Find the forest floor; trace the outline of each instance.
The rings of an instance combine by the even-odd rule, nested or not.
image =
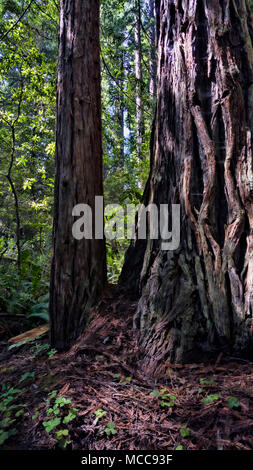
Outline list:
[[[5,341],[1,341],[2,349],[0,356],[0,379],[2,388],[0,394],[0,410],[2,449],[54,449],[58,447],[87,450],[172,450],[176,449],[193,450],[248,450],[253,449],[253,364],[245,361],[219,357],[214,364],[168,365],[166,376],[148,380],[137,366],[137,347],[135,333],[132,329],[132,320],[136,304],[116,288],[111,288],[94,312],[92,321],[85,333],[68,353],[60,354],[50,351],[47,338],[9,350]]]

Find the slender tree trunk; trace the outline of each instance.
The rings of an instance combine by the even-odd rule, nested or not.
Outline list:
[[[155,0],[149,0],[149,18],[151,22],[151,25],[149,33],[149,43],[150,47],[149,60],[149,74],[150,72],[149,88],[151,108],[151,112],[155,109],[156,91],[156,74],[157,70],[156,63],[156,38],[155,15]]]
[[[124,165],[125,156],[124,135],[124,95],[122,89],[118,87],[118,94],[116,108],[117,123],[117,127],[119,130],[118,134],[119,150],[119,165],[123,167]],[[122,81],[122,88],[124,85],[124,53],[122,50],[120,53],[120,78]]]
[[[22,102],[23,98],[23,82],[21,76],[21,87],[19,100],[17,110],[17,115],[13,122],[6,121],[6,123],[10,127],[11,135],[12,146],[11,151],[11,156],[8,171],[6,177],[10,185],[11,191],[13,195],[14,199],[16,220],[15,219],[16,227],[16,235],[17,257],[17,265],[19,273],[21,273],[21,248],[20,237],[21,225],[20,216],[19,199],[17,190],[13,180],[12,175],[13,166],[15,162],[16,146],[16,126],[20,118]]]
[[[127,279],[127,273],[131,274],[132,285],[140,284],[141,294],[135,323],[139,331],[139,344],[143,352],[143,365],[147,373],[165,373],[167,360],[180,363],[203,358],[205,354],[210,357],[221,351],[236,354],[252,354],[253,278],[253,177],[252,168],[253,96],[253,57],[251,20],[247,1],[190,0],[186,1],[157,0],[159,30],[158,53],[158,99],[151,158],[151,172],[144,197],[145,204],[177,203],[181,204],[181,244],[178,250],[170,252],[161,251],[161,240],[148,240],[144,250],[140,242],[131,245],[123,272],[123,279]],[[133,268],[129,256],[138,260]]]
[[[101,294],[105,280],[105,249],[104,240],[95,240],[93,231],[93,240],[75,240],[72,234],[73,219],[72,214],[73,207],[78,204],[89,204],[94,217],[95,196],[103,195],[102,176],[101,98],[100,79],[99,14],[99,0],[61,0],[58,87],[57,126],[55,202],[53,248],[50,299],[51,341],[53,346],[60,350],[66,350],[83,331],[89,318],[90,309]]]
[[[135,62],[136,84],[136,109],[137,143],[137,153],[139,158],[141,159],[141,148],[143,141],[144,128],[143,111],[142,88],[143,73],[142,72],[142,54],[141,31],[141,17],[140,0],[135,0]]]

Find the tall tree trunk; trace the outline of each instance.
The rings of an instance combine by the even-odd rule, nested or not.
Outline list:
[[[104,240],[95,240],[93,231],[93,240],[76,240],[72,235],[73,218],[72,213],[73,207],[78,204],[89,204],[94,218],[95,196],[103,195],[102,176],[102,154],[100,60],[99,33],[99,0],[61,0],[59,51],[57,123],[56,170],[54,226],[50,300],[51,338],[52,346],[60,350],[66,350],[83,331],[89,318],[89,311],[100,295],[105,281],[105,249]]]
[[[120,87],[116,87],[118,88],[118,94],[116,104],[116,110],[117,126],[118,132],[119,152],[119,166],[123,167],[124,166],[125,154],[124,131],[124,95],[123,91]],[[120,69],[120,79],[122,83],[122,88],[124,85],[124,51],[120,51],[119,55]]]
[[[159,30],[158,53],[158,101],[151,157],[151,172],[144,197],[145,204],[177,203],[181,205],[181,244],[178,250],[169,252],[161,251],[161,240],[148,239],[143,257],[144,248],[140,241],[131,245],[123,272],[123,279],[127,280],[127,273],[131,274],[132,285],[140,284],[141,296],[135,320],[136,326],[139,330],[139,343],[143,353],[143,365],[148,373],[160,373],[166,371],[166,361],[181,362],[202,359],[205,353],[209,357],[221,351],[240,355],[252,353],[253,279],[253,178],[252,167],[253,97],[253,66],[252,29],[247,1],[190,0],[186,1],[157,0]],[[133,268],[129,256],[138,260]]]
[[[135,62],[136,84],[136,122],[137,130],[137,153],[139,158],[141,159],[141,148],[143,141],[144,128],[143,111],[142,88],[143,73],[142,72],[142,53],[141,30],[141,15],[140,0],[135,0]]]
[[[156,74],[157,70],[156,63],[156,38],[155,15],[155,0],[149,0],[149,17],[151,24],[149,35],[149,44],[150,48],[149,59],[149,71],[150,75],[149,86],[151,109],[152,112],[155,106],[156,92]]]

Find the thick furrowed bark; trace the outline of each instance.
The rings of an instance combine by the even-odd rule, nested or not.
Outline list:
[[[72,227],[74,220],[72,216],[73,207],[78,204],[87,204],[91,207],[94,221],[95,196],[103,195],[101,109],[99,31],[99,0],[61,0],[58,88],[56,168],[53,252],[50,297],[51,344],[59,350],[66,350],[83,331],[88,321],[91,307],[101,294],[105,280],[105,247],[104,240],[87,239],[77,240],[72,236]]]
[[[231,351],[235,354],[249,354],[252,350],[253,280],[253,202],[252,139],[253,125],[252,112],[253,56],[250,12],[246,0],[222,1],[214,0],[199,2],[195,0],[182,1],[162,0],[157,2],[160,34],[158,48],[158,90],[154,140],[151,155],[151,173],[146,192],[145,204],[181,203],[181,247],[175,252],[162,252],[159,240],[148,240],[138,280],[141,291],[141,296],[135,322],[140,331],[140,345],[143,351],[143,364],[149,374],[166,367],[166,360],[181,362],[202,358],[204,353],[211,355],[221,351]],[[128,257],[122,274],[127,277]]]

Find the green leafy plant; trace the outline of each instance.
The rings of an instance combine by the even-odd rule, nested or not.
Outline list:
[[[117,373],[113,375],[113,378],[116,379],[120,379],[121,378],[121,374],[119,373]]]
[[[69,431],[66,429],[62,429],[64,430],[60,430],[56,431],[55,436],[55,437],[57,440],[60,448],[65,449],[70,443],[71,445],[71,441],[68,437],[69,435]]]
[[[46,352],[50,349],[50,345],[46,343],[47,344],[42,344],[38,342],[37,342],[31,347],[30,352],[32,353],[32,357],[36,357]]]
[[[122,385],[127,385],[131,383],[132,379],[131,377],[124,377],[120,383]]]
[[[25,411],[24,409],[26,405],[20,404],[15,404],[15,402],[21,391],[21,390],[11,386],[3,384],[1,388],[0,401],[0,445],[3,445],[9,438],[17,433],[16,429],[13,426],[19,416],[21,416]]]
[[[12,429],[10,429],[7,431],[0,430],[0,445],[1,445],[6,441],[12,436],[16,435],[17,434],[17,430],[14,428]]]
[[[100,408],[98,409],[94,412],[94,413],[98,419],[100,419],[108,413],[104,410]]]
[[[169,393],[168,394],[168,390],[165,388],[163,388],[159,390],[157,389],[153,390],[150,394],[151,397],[158,398],[160,401],[160,406],[163,407],[173,407],[175,404],[176,396]]]
[[[208,396],[202,399],[202,403],[206,404],[211,403],[217,401],[221,398],[221,395],[219,394],[211,394],[213,395],[208,395]]]
[[[191,432],[189,428],[188,429],[186,425],[182,426],[180,429],[180,433],[183,438],[186,438],[190,436]]]
[[[170,394],[166,394],[161,396],[162,399],[160,403],[161,407],[173,407],[175,404],[176,396]]]
[[[47,433],[50,433],[62,423],[64,424],[68,424],[78,417],[78,410],[75,408],[69,408],[69,405],[71,405],[71,400],[65,397],[61,396],[57,397],[57,390],[53,390],[48,394],[48,398],[47,402],[50,403],[52,399],[54,401],[52,405],[47,411],[47,415],[51,418],[42,423]],[[67,429],[56,430],[55,435],[54,435],[58,443],[61,448],[65,448],[72,442],[69,438],[69,430]]]
[[[51,349],[48,353],[48,357],[51,358],[57,353],[57,350],[55,349]]]
[[[113,421],[108,423],[107,424],[107,425],[104,431],[107,435],[108,436],[117,434],[117,430],[114,422]]]
[[[231,397],[227,397],[226,400],[228,404],[228,405],[231,409],[235,408],[239,408],[240,406],[240,404],[237,398],[235,397],[229,396]]]
[[[28,318],[39,318],[47,322],[49,322],[49,316],[48,312],[49,304],[49,293],[47,294],[41,298],[40,297],[40,302],[36,304],[30,309],[30,313],[28,314]]]
[[[76,418],[78,414],[78,410],[75,408],[73,408],[69,410],[68,415],[64,417],[63,422],[65,424],[67,424],[72,421]]]
[[[46,421],[45,421],[42,423],[45,428],[46,432],[49,433],[56,427],[61,423],[61,418],[56,417],[50,420]]]
[[[201,378],[200,380],[200,384],[202,385],[206,385],[206,386],[214,384],[215,380],[215,379],[216,378],[206,379]]]
[[[55,390],[51,391],[48,395],[48,400],[50,401],[53,397],[54,399],[57,394],[57,390]]]
[[[151,398],[152,397],[158,398],[160,395],[160,391],[156,389],[157,390],[152,391],[150,394]]]

